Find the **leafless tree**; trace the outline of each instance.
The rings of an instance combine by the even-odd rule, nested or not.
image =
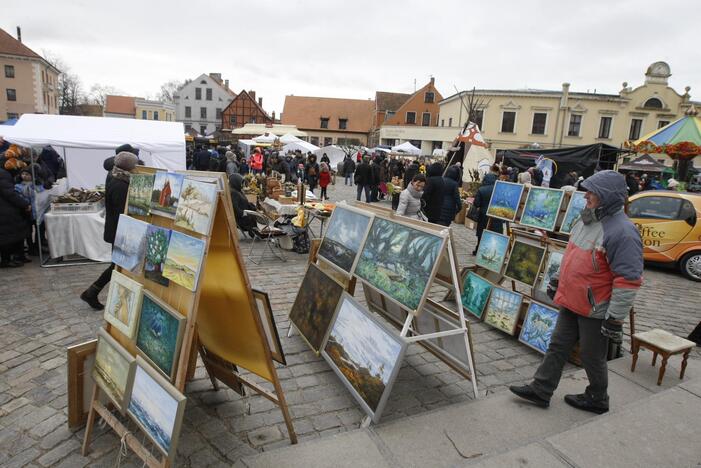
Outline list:
[[[95,104],[99,105],[104,108],[106,101],[106,95],[123,95],[124,93],[118,89],[112,86],[96,83],[91,87],[89,92],[88,99],[91,104]]]
[[[76,114],[78,105],[86,101],[80,78],[76,74],[72,73],[70,68],[60,57],[49,51],[43,49],[42,54],[46,61],[59,70],[58,84],[58,105],[60,114]]]
[[[174,99],[175,95],[181,87],[190,82],[189,78],[188,80],[183,81],[175,80],[171,80],[161,85],[160,90],[157,96],[158,99],[165,102],[174,103]]]

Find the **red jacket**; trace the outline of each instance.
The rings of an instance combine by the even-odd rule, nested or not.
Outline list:
[[[251,169],[258,170],[262,170],[263,166],[263,155],[260,153],[254,153],[251,158],[251,164],[250,162]]]
[[[328,172],[320,172],[319,177],[319,183],[320,187],[324,188],[328,186],[331,180],[331,173],[327,171]]]

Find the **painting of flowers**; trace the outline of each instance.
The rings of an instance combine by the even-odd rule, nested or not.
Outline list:
[[[524,188],[524,185],[502,181],[496,181],[488,207],[487,215],[496,218],[503,219],[509,221],[514,221],[517,213]]]

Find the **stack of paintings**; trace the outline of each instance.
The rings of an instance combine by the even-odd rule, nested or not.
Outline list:
[[[319,248],[318,255],[346,273],[350,274],[353,270],[362,243],[366,235],[372,219],[372,215],[341,205],[337,205],[330,219],[328,228]]]
[[[504,275],[504,276],[520,282],[530,287],[533,287],[537,279],[546,250],[544,247],[516,240],[512,248]]]
[[[557,320],[559,312],[555,309],[546,306],[533,301],[529,306],[526,317],[523,324],[519,340],[528,346],[543,354],[547,351]]]
[[[521,217],[520,224],[550,231],[554,231],[557,220],[564,195],[564,191],[556,189],[532,186],[529,190]]]
[[[483,230],[482,237],[477,251],[476,260],[476,265],[500,274],[502,270],[504,261],[508,250],[509,242],[509,236],[496,233],[488,230]]]
[[[496,181],[490,200],[487,211],[488,216],[501,219],[508,221],[514,221],[516,217],[524,189],[524,185],[502,181]]]
[[[523,298],[521,294],[497,287],[493,287],[486,310],[485,317],[485,322],[490,325],[511,335],[515,334]]]

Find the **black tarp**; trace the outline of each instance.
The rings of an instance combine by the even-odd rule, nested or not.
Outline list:
[[[594,144],[572,147],[537,150],[532,149],[516,150],[497,150],[496,159],[497,163],[503,161],[505,165],[518,168],[520,172],[536,165],[536,159],[541,155],[554,161],[557,166],[550,182],[550,187],[558,188],[562,186],[562,180],[568,172],[575,171],[581,176],[586,178],[590,176],[597,170],[614,169],[617,161],[617,153],[628,153],[628,151],[604,144]]]

